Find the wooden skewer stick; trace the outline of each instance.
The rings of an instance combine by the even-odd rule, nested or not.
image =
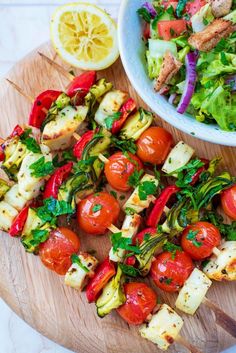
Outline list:
[[[200,350],[189,342],[183,337],[179,335],[175,338],[175,342],[176,342],[181,345],[188,349],[191,353],[203,353]]]
[[[105,164],[109,162],[109,161],[103,154],[99,153],[98,157],[104,164],[105,162]]]
[[[59,72],[62,74],[71,81],[73,80],[75,76],[67,71],[66,69],[48,57],[44,54],[40,52],[38,52],[39,55],[52,66]]]
[[[78,141],[82,138],[81,137],[78,133],[73,133],[73,137]]]
[[[221,252],[218,248],[214,247],[212,252],[213,252],[214,255],[218,257],[219,256]]]
[[[120,229],[119,229],[115,226],[112,224],[108,227],[107,228],[113,233],[119,233],[120,231]]]
[[[236,320],[235,320],[227,314],[213,302],[205,297],[203,301],[203,305],[204,304],[214,312],[216,319],[216,324],[218,324],[220,326],[232,336],[236,338]]]
[[[6,81],[17,91],[23,96],[32,104],[34,103],[35,99],[31,96],[26,93],[22,88],[12,81],[10,79],[6,78]],[[42,110],[46,115],[48,112],[48,110],[44,107],[43,106]]]

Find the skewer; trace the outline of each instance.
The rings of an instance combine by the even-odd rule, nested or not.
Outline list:
[[[75,76],[67,71],[66,69],[48,57],[44,54],[40,52],[37,53],[41,56],[42,60],[43,59],[56,69],[56,70],[62,74],[71,81],[73,80]]]
[[[183,346],[188,349],[191,353],[202,353],[198,348],[193,345],[183,337],[180,335],[179,335],[175,338],[175,342]]]
[[[106,164],[106,163],[110,162],[109,161],[105,156],[100,153],[99,153],[98,157],[102,162]]]
[[[35,99],[31,96],[26,93],[22,88],[12,81],[10,79],[6,78],[6,81],[17,91],[23,96],[32,104],[34,103]],[[43,106],[42,110],[46,115],[48,112],[48,110],[44,107]]]
[[[78,133],[73,133],[73,137],[78,141],[82,138],[81,137]]]
[[[227,314],[213,302],[207,298],[205,297],[202,302],[204,304],[214,312],[216,320],[216,324],[217,324],[220,326],[232,336],[236,338],[236,321],[231,317]]]

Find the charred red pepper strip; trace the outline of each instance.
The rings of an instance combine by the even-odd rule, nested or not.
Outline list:
[[[59,188],[65,180],[69,175],[72,169],[74,163],[70,162],[57,169],[55,173],[51,176],[46,185],[45,188],[43,195],[43,199],[45,199],[51,197],[55,198],[56,200],[58,197],[58,192]]]
[[[150,37],[151,36],[150,29],[150,25],[149,23],[145,23],[143,30],[143,39],[147,41]]]
[[[110,262],[109,258],[106,258],[98,267],[95,272],[95,273],[94,277],[90,280],[86,288],[86,296],[89,303],[94,302],[95,302],[100,292],[105,286],[112,277],[116,274],[116,270],[114,264]]]
[[[177,193],[180,189],[175,185],[171,185],[169,186],[168,186],[162,191],[160,195],[156,200],[153,208],[146,222],[149,227],[157,227],[158,224],[163,213],[165,207],[167,203],[171,196]]]
[[[196,183],[199,179],[199,178],[203,171],[204,172],[206,170],[209,164],[209,160],[201,158],[201,160],[204,164],[204,166],[200,167],[193,176],[190,185],[192,185],[192,186],[196,184]]]
[[[136,262],[136,259],[134,255],[130,256],[125,259],[125,264],[129,266],[134,266]]]
[[[28,214],[29,206],[25,206],[16,217],[13,222],[9,231],[9,234],[13,237],[19,236],[21,233],[24,227]]]
[[[0,162],[4,160],[5,159],[5,155],[4,150],[1,145],[0,147]]]
[[[78,159],[81,159],[83,152],[84,149],[88,142],[90,142],[94,136],[95,132],[96,131],[90,130],[92,131],[88,131],[82,135],[82,136],[77,142],[74,146],[73,151],[74,156]]]
[[[24,129],[19,125],[16,125],[9,137],[10,138],[12,138],[16,136],[20,136],[24,133]]]
[[[67,90],[67,95],[71,97],[73,97],[77,92],[81,92],[80,97],[81,95],[81,98],[85,97],[85,96],[88,92],[92,86],[96,81],[96,72],[94,71],[87,71],[89,72],[85,72],[78,76],[73,79],[69,86]]]
[[[45,109],[49,109],[54,101],[55,101],[62,92],[61,91],[51,90],[46,90],[37,96],[33,104],[29,118],[29,122],[28,120],[29,125],[38,128],[40,128],[42,124],[45,119],[46,115]]]
[[[122,126],[127,119],[131,112],[135,110],[136,109],[136,105],[135,101],[131,98],[130,98],[123,104],[120,110],[121,115],[119,119],[119,120],[114,121],[112,128],[112,134],[116,134],[120,131]]]

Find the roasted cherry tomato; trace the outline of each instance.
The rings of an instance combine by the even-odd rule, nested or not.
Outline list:
[[[96,301],[97,298],[102,289],[103,289],[111,278],[116,274],[116,270],[114,264],[108,259],[110,258],[106,258],[97,268],[95,272],[94,276],[89,282],[86,288],[86,296],[89,303]]]
[[[152,278],[157,286],[161,289],[167,292],[175,292],[179,290],[183,285],[191,273],[194,268],[193,262],[192,261],[188,254],[183,251],[177,250],[175,254],[166,251],[157,256],[155,260],[152,263],[150,273]]]
[[[99,235],[103,234],[107,231],[107,227],[116,222],[118,218],[120,210],[120,207],[118,202],[113,196],[106,192],[100,192],[88,196],[79,203],[77,211],[77,217],[78,223],[81,229],[87,233],[95,235]]]
[[[157,296],[155,292],[149,287],[144,283],[132,282],[134,283],[128,283],[124,284],[124,290],[126,297],[126,302],[116,310],[119,314],[127,323],[135,325],[139,325],[143,323],[147,319],[148,315],[152,312],[157,303]]]
[[[61,93],[60,91],[50,90],[46,90],[37,96],[33,104],[29,118],[29,125],[34,126],[32,127],[40,128],[42,124],[45,119],[46,115],[45,109],[47,110],[51,107],[52,103],[56,100]]]
[[[156,228],[148,227],[150,228],[146,228],[140,232],[135,235],[132,240],[134,246],[135,245],[141,245],[143,241],[144,241],[146,237],[151,237],[157,234],[157,230]]]
[[[87,71],[89,72],[85,72],[78,76],[73,79],[69,86],[67,90],[67,95],[71,97],[72,97],[78,92],[79,92],[81,97],[83,97],[87,94],[91,87],[96,81],[96,72],[94,71]]]
[[[222,192],[221,197],[221,203],[225,214],[234,220],[236,220],[236,184],[234,185],[228,189]]]
[[[72,263],[71,260],[71,255],[78,252],[80,246],[80,242],[78,236],[74,232],[69,229],[64,227],[60,227],[50,233],[48,240],[47,240],[39,246],[39,255],[42,262],[49,269],[54,271],[60,275],[65,275]]]
[[[131,187],[128,182],[129,178],[136,170],[139,171],[144,167],[138,157],[130,153],[126,155],[121,152],[118,152],[109,157],[109,161],[105,165],[105,173],[108,183],[115,189],[119,191],[130,191]]]
[[[213,224],[206,222],[198,222],[189,226],[183,231],[181,241],[181,245],[184,250],[190,255],[192,259],[197,260],[201,260],[208,257],[212,254],[213,248],[219,246],[221,241],[221,236],[219,230]]]
[[[137,155],[143,162],[147,162],[153,164],[162,164],[165,160],[168,154],[173,143],[173,139],[171,134],[163,128],[159,127],[150,127],[142,134],[137,142]]]

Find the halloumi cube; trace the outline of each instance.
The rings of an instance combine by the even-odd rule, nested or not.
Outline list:
[[[0,229],[7,232],[10,228],[14,219],[18,214],[18,211],[13,207],[6,202],[5,201],[1,201],[0,204]]]
[[[140,200],[139,195],[139,186],[137,186],[129,198],[123,206],[124,211],[127,208],[131,208],[137,213],[139,213],[143,211],[144,209],[149,207],[150,203],[155,201],[156,198],[152,195],[148,195],[146,200]],[[159,183],[158,181],[154,176],[149,174],[145,174],[141,180],[140,183],[141,184],[145,181],[150,181],[154,182],[157,187]]]
[[[217,256],[213,255],[210,260],[208,264],[203,268],[203,272],[211,279],[218,281],[226,280],[231,281],[236,280],[236,241],[225,241],[219,248],[220,252]]]
[[[175,305],[178,309],[188,314],[193,315],[199,307],[212,283],[212,282],[203,272],[196,268],[195,268],[181,289],[177,298]]]
[[[142,325],[139,331],[142,337],[147,339],[156,344],[159,348],[163,350],[167,350],[169,346],[173,343],[175,339],[178,335],[183,325],[183,321],[181,317],[169,306],[165,304],[163,304],[158,312],[152,316],[152,318],[150,322],[146,324]]]
[[[100,104],[97,111],[96,111],[94,119],[100,126],[107,127],[106,124],[105,119],[109,116],[113,115],[114,113],[118,112],[122,105],[124,104],[128,97],[127,93],[119,90],[112,90],[105,95]]]
[[[123,223],[121,231],[122,233],[122,237],[127,238],[131,238],[136,234],[137,234],[139,226],[140,226],[141,218],[138,214],[133,214],[135,215],[126,215],[126,216]],[[116,262],[122,262],[123,259],[125,254],[126,250],[122,249],[118,249],[115,251],[112,246],[110,250],[109,255],[110,260]]]
[[[22,195],[19,191],[19,187],[17,183],[10,188],[10,190],[5,194],[4,198],[4,202],[5,201],[10,205],[16,209],[17,211],[21,211],[24,206],[26,205],[27,201]]]
[[[40,191],[40,189],[44,184],[44,179],[46,178],[39,178],[32,175],[32,169],[30,169],[30,166],[44,156],[45,158],[45,162],[52,160],[52,157],[50,153],[50,155],[46,155],[30,152],[24,159],[20,168],[18,175],[18,180],[19,192],[27,201],[31,200],[39,195]]]
[[[195,153],[194,149],[181,140],[170,152],[166,159],[166,160],[162,168],[162,171],[167,174],[170,174],[174,172],[188,163],[194,154]],[[172,176],[176,176],[175,174]]]
[[[65,276],[65,284],[75,289],[80,291],[84,288],[87,283],[88,278],[92,277],[94,275],[94,271],[98,263],[98,261],[96,258],[89,254],[81,251],[79,255],[78,253],[78,257],[82,265],[81,267],[78,263],[73,263],[67,272]],[[87,268],[87,272],[83,267],[83,266]]]
[[[76,106],[78,107],[67,106],[59,112],[55,119],[47,123],[42,133],[41,142],[49,147],[51,151],[62,150],[70,147],[72,142],[73,133],[75,133],[79,127],[81,123],[85,120],[88,112],[88,107],[84,106]]]

